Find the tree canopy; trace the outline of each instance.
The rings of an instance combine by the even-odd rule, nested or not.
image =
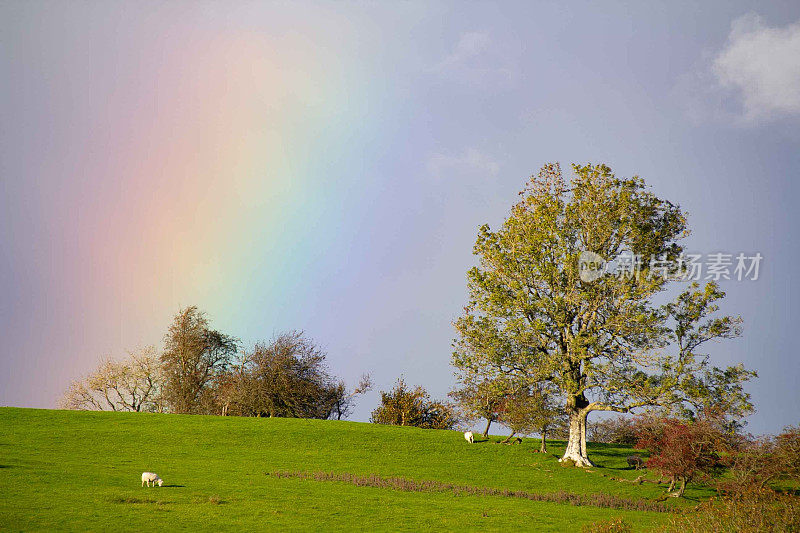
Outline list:
[[[745,414],[751,407],[741,384],[755,374],[739,365],[723,369],[712,366],[702,348],[709,341],[739,336],[741,319],[715,315],[724,294],[714,282],[686,286],[674,301],[659,306],[656,296],[681,280],[683,251],[680,241],[689,234],[686,218],[680,207],[651,193],[640,177],[617,178],[606,165],[573,165],[574,177],[565,179],[558,164],[548,164],[528,182],[504,223],[494,232],[487,224],[481,227],[473,250],[480,263],[467,273],[469,301],[455,325],[458,332],[453,359],[459,375],[507,376],[554,387],[563,398],[569,421],[569,440],[564,457],[581,466],[592,465],[586,453],[586,416],[596,410],[623,412],[653,406],[681,406],[698,409],[712,401],[723,401]],[[604,262],[591,276],[582,276],[582,258]],[[621,273],[609,270],[609,265],[621,266]]]

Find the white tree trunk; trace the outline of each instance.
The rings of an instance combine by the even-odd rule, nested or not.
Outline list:
[[[584,467],[590,467],[595,465],[588,458],[586,447],[586,422],[588,411],[577,409],[569,412],[569,439],[563,456],[560,461],[570,460],[574,462],[575,466]]]

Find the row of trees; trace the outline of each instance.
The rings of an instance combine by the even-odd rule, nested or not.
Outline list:
[[[659,478],[642,475],[635,482],[668,483],[667,492],[678,497],[683,495],[688,483],[698,481],[717,485],[722,493],[740,496],[745,492],[769,490],[770,483],[780,481],[795,484],[800,481],[800,428],[788,427],[777,436],[754,437],[743,432],[741,424],[732,424],[728,411],[709,408],[693,419],[675,416],[663,409],[636,416],[607,418],[592,425],[590,433],[593,441],[636,447],[648,450],[647,468],[659,474]],[[488,420],[485,437],[492,421],[499,421],[511,429],[507,442],[516,434],[523,435],[537,433],[542,437],[541,451],[546,452],[546,439],[549,434],[561,439],[566,433],[566,418],[562,409],[539,391],[523,390],[510,388],[488,391],[481,387],[459,389],[450,394],[458,402],[453,404],[431,399],[423,387],[409,387],[401,378],[390,392],[381,392],[381,405],[372,412],[372,422],[385,424],[436,429],[451,429],[461,422],[473,420],[476,415]],[[632,464],[643,464],[639,456],[631,456]]]
[[[240,340],[211,328],[206,315],[194,306],[180,311],[175,317],[165,337],[164,348],[160,353],[152,346],[131,354],[123,361],[107,360],[85,378],[72,382],[62,400],[62,406],[71,409],[165,412],[179,413],[316,418],[345,418],[351,410],[355,397],[371,389],[372,384],[368,375],[363,376],[357,386],[351,390],[328,369],[324,352],[300,332],[289,332],[278,335],[272,341],[258,344],[251,350],[242,350]]]
[[[473,387],[465,386],[449,393],[453,402],[430,399],[428,392],[422,386],[410,387],[401,377],[390,391],[381,391],[381,403],[372,413],[370,420],[374,423],[403,426],[412,426],[429,429],[449,429],[484,418],[487,422],[483,435],[487,438],[492,422],[499,422],[510,428],[511,433],[504,442],[511,442],[514,436],[537,434],[541,436],[540,452],[546,453],[547,437],[564,438],[566,434],[566,417],[558,404],[542,388],[526,387],[513,387],[509,384],[503,387],[498,383],[482,383]],[[488,385],[496,387],[489,390]]]

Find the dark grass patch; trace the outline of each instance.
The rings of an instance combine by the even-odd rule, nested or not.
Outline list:
[[[292,478],[317,481],[343,482],[359,486],[393,489],[408,492],[450,492],[457,495],[495,496],[545,502],[568,504],[575,506],[589,506],[603,508],[637,511],[668,512],[680,512],[663,503],[639,499],[631,499],[602,493],[580,494],[563,491],[552,493],[535,493],[526,491],[451,484],[428,480],[418,481],[400,477],[382,477],[374,474],[363,476],[349,473],[288,471],[275,471],[265,474],[278,478]]]
[[[163,504],[163,502],[149,498],[129,497],[117,496],[119,497],[113,497],[108,500],[112,503],[121,504]]]

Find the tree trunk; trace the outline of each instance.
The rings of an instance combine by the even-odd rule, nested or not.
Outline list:
[[[502,443],[509,443],[511,440],[516,434],[516,432],[512,432]]]
[[[588,458],[586,447],[586,421],[588,413],[580,403],[584,402],[588,404],[585,399],[580,398],[576,398],[568,403],[569,425],[569,439],[563,456],[560,461],[570,460],[574,462],[575,466],[584,467],[591,467],[595,465]],[[573,404],[571,407],[569,403]]]
[[[492,420],[491,418],[487,418],[487,424],[485,429],[483,433],[483,437],[486,438],[488,438],[488,434],[490,426],[492,422]]]
[[[673,494],[673,496],[678,497],[682,497],[685,491],[686,485],[686,479],[682,476],[680,480],[680,485],[677,492]]]
[[[547,432],[548,431],[544,430],[541,433],[541,442],[539,452],[541,453],[545,453],[547,452],[546,445]]]

